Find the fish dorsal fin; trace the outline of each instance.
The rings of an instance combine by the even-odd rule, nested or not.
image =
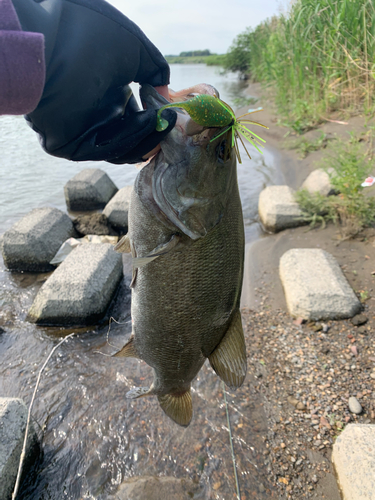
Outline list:
[[[113,357],[130,357],[139,358],[139,356],[136,350],[134,343],[134,336],[131,336],[129,340],[120,351],[113,355]]]
[[[138,398],[150,396],[154,394],[152,386],[150,388],[144,387],[136,387],[127,392],[125,396],[128,399],[138,399]]]
[[[130,241],[128,234],[127,234],[121,238],[119,242],[115,245],[114,250],[119,253],[129,253],[131,252],[131,248]]]
[[[227,331],[220,343],[209,357],[209,362],[214,370],[227,386],[234,389],[240,387],[245,379],[247,366],[246,349],[240,311],[237,310]]]
[[[193,413],[191,393],[190,389],[184,393],[180,395],[175,395],[169,394],[161,396],[158,396],[158,400],[161,407],[168,417],[169,417],[176,423],[182,426],[187,427],[190,423]]]

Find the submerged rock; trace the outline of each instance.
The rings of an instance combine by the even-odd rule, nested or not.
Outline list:
[[[294,198],[294,190],[288,186],[267,186],[260,194],[258,208],[261,221],[267,231],[277,232],[287,228],[303,225],[302,214],[300,207]]]
[[[326,251],[319,249],[291,249],[281,257],[279,266],[280,276],[284,289],[288,308],[291,315],[315,321],[323,319],[342,319],[351,317],[360,311],[361,306],[359,301],[343,274],[335,258]]]
[[[199,490],[199,486],[189,479],[188,480],[162,476],[161,477],[145,476],[131,478],[120,485],[120,487],[116,494],[116,500],[165,500],[169,499],[178,500],[190,500],[195,498]]]
[[[9,269],[17,271],[46,272],[54,269],[50,262],[64,241],[76,234],[71,220],[68,215],[55,208],[46,207],[34,209],[13,225],[4,235],[2,241],[2,252],[5,264]]]
[[[90,245],[86,244],[79,246],[70,253],[64,261],[48,280],[44,283],[37,295],[28,313],[28,320],[40,324],[69,326],[67,325],[87,325],[94,324],[103,317],[115,293],[123,274],[122,261],[121,255],[115,252],[111,244]]]
[[[85,169],[80,172],[65,184],[64,191],[67,207],[71,210],[93,210],[103,208],[116,193],[119,190],[106,173],[99,169]]]
[[[27,408],[21,399],[0,397],[0,500],[10,500],[15,484],[25,433],[28,412]],[[30,469],[39,456],[40,449],[36,433],[31,422],[29,429],[25,460],[23,470],[23,478],[28,474]]]

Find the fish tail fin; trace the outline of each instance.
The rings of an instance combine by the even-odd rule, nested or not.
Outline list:
[[[166,394],[168,395],[158,396],[158,400],[161,407],[168,417],[169,417],[176,423],[181,426],[186,427],[190,424],[192,417],[193,413],[191,393],[190,389],[184,393],[180,395]]]
[[[240,311],[237,310],[227,331],[220,343],[209,357],[209,361],[212,367],[219,377],[223,380],[225,384],[231,388],[237,388],[241,386],[245,378],[247,366],[246,349]]]
[[[134,336],[132,335],[129,340],[124,346],[121,350],[114,354],[113,357],[130,357],[139,358],[139,356],[136,350],[134,343]]]

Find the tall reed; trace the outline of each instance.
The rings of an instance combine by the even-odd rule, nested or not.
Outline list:
[[[336,110],[356,111],[360,110],[369,113],[374,111],[375,69],[375,9],[372,0],[297,0],[291,7],[289,13],[265,21],[252,30],[248,29],[235,40],[227,55],[228,68],[238,45],[237,40],[246,41],[246,69],[241,71],[249,73],[253,80],[265,83],[273,89],[279,110],[297,131],[302,131],[319,122],[326,113]]]

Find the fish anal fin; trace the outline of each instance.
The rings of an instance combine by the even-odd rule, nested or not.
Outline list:
[[[139,358],[139,356],[136,350],[134,343],[134,336],[132,335],[129,340],[120,351],[113,355],[113,357],[130,357]]]
[[[131,248],[130,241],[128,234],[127,234],[121,238],[119,242],[115,245],[114,250],[119,253],[129,253],[131,252]]]
[[[186,427],[190,424],[192,417],[193,413],[191,393],[189,388],[189,390],[180,395],[166,394],[168,395],[158,396],[158,400],[161,407],[168,417],[172,419],[176,423],[181,426]]]
[[[125,397],[128,399],[136,399],[153,395],[153,389],[151,386],[150,388],[144,387],[135,387],[126,393]]]
[[[220,343],[209,357],[209,361],[212,367],[217,374],[224,382],[228,386],[233,389],[241,386],[245,378],[247,366],[246,349],[240,311],[237,310],[228,329]]]

